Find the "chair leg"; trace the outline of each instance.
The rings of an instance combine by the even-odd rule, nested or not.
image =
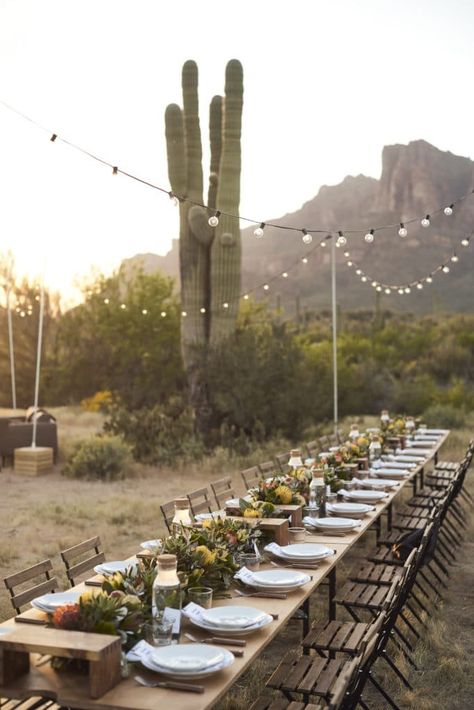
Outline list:
[[[383,658],[396,674],[407,688],[411,690],[413,689],[411,685],[407,679],[404,675],[392,660],[387,653],[386,648],[382,652],[381,657]]]
[[[368,675],[368,678],[373,685],[384,698],[393,709],[394,710],[401,710],[399,707],[385,690],[378,682],[375,678],[373,673],[371,670]]]

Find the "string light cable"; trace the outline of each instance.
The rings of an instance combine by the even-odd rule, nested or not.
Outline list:
[[[215,228],[218,224],[221,215],[255,225],[254,236],[258,238],[263,238],[265,228],[270,227],[276,229],[299,233],[302,235],[302,240],[305,245],[312,244],[312,234],[323,234],[336,238],[336,246],[341,247],[347,243],[347,235],[358,234],[365,234],[364,238],[367,243],[374,242],[376,232],[387,229],[397,228],[399,237],[405,239],[408,235],[408,230],[406,225],[419,224],[424,228],[429,228],[433,217],[442,214],[447,217],[451,216],[459,205],[474,193],[474,189],[452,201],[449,205],[443,205],[421,217],[413,217],[400,222],[382,225],[375,225],[369,229],[358,227],[328,230],[315,227],[310,228],[266,222],[218,210],[212,209],[206,204],[192,200],[187,196],[177,194],[137,175],[121,168],[116,164],[108,161],[52,131],[21,111],[0,99],[0,105],[49,135],[52,143],[61,142],[97,162],[111,169],[113,175],[121,175],[167,195],[176,204],[184,202],[203,208],[210,213],[209,224]]]
[[[433,283],[433,277],[440,273],[446,274],[450,273],[452,265],[459,262],[459,257],[454,247],[452,253],[442,262],[423,276],[403,284],[399,284],[387,283],[370,275],[362,269],[360,265],[352,259],[348,251],[344,252],[344,256],[346,264],[360,281],[374,288],[378,292],[383,292],[388,295],[392,293],[397,293],[403,295],[411,293],[413,288],[416,291],[422,291],[425,285]],[[474,232],[467,236],[463,237],[459,242],[462,247],[469,247]]]

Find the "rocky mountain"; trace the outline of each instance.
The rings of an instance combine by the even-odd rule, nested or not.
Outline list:
[[[467,158],[444,152],[420,139],[405,145],[385,146],[382,156],[382,172],[379,180],[360,175],[347,177],[338,185],[321,187],[317,195],[294,213],[267,221],[282,226],[345,232],[348,240],[345,247],[337,250],[338,303],[343,309],[373,307],[375,297],[379,298],[383,307],[414,312],[451,311],[470,312],[474,311],[474,236],[468,248],[460,246],[460,240],[474,231],[474,194],[456,206],[452,215],[432,214],[438,209],[471,192],[474,187],[474,162]],[[263,238],[256,240],[251,227],[242,231],[243,249],[243,290],[250,290],[287,271],[289,278],[279,278],[272,282],[268,291],[258,288],[254,293],[257,298],[267,298],[273,304],[279,303],[287,313],[293,313],[297,305],[310,309],[330,307],[330,249],[313,249],[322,236],[314,236],[312,245],[302,244],[301,233],[266,227]],[[391,284],[407,283],[422,277],[449,258],[455,247],[460,261],[450,264],[450,274],[438,274],[431,285],[409,295],[379,295],[347,266],[343,251],[349,251],[351,259],[375,280]],[[176,240],[167,256],[139,255],[131,261],[141,263],[146,270],[158,268],[173,276],[178,276],[178,243]],[[423,228],[419,222],[407,225],[409,232],[405,240],[398,237],[398,223],[431,214],[430,228]],[[393,224],[391,228],[376,232],[374,242],[367,245],[363,234],[350,234],[351,229],[368,230],[382,224]],[[308,264],[300,262],[304,256],[308,256]]]

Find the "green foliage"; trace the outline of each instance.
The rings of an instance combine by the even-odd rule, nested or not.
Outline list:
[[[105,436],[101,435],[79,442],[76,446],[63,471],[64,475],[73,478],[109,481],[124,477],[127,473],[130,457],[130,449],[119,436]]]
[[[122,406],[114,406],[110,408],[108,418],[104,426],[105,431],[122,436],[124,440],[130,447],[135,460],[153,464],[174,462],[178,457],[189,458],[200,458],[203,453],[203,447],[200,440],[194,433],[194,422],[191,408],[185,406],[180,398],[173,398],[163,405],[131,411]]]
[[[125,406],[132,409],[153,405],[168,398],[183,386],[183,376],[180,355],[179,330],[179,305],[173,294],[173,281],[158,274],[146,275],[139,271],[128,276],[123,270],[109,278],[100,277],[88,290],[85,303],[67,312],[60,320],[56,340],[46,359],[44,378],[49,394],[49,400],[62,402],[82,400],[104,390],[110,391],[121,398]]]
[[[463,427],[466,419],[466,415],[465,411],[448,404],[437,404],[429,407],[423,412],[423,420],[429,426],[434,426],[451,429]]]

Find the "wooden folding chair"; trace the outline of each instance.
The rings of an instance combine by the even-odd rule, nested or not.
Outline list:
[[[306,443],[305,447],[306,449],[309,457],[312,458],[316,458],[317,455],[321,449],[320,450],[320,445],[319,440],[313,440]]]
[[[17,615],[21,613],[21,607],[29,602],[33,599],[44,594],[54,592],[59,588],[56,578],[50,574],[53,568],[50,560],[45,560],[27,569],[4,578],[4,583],[10,594],[12,605]],[[44,577],[43,581],[34,583],[33,586],[29,586],[25,589],[23,588],[25,584],[33,581],[39,577]]]
[[[289,469],[288,462],[290,458],[291,452],[287,451],[289,452],[285,452],[275,455],[275,459],[278,465],[278,467],[281,473],[286,474]]]
[[[201,513],[211,513],[212,511],[211,502],[209,498],[209,492],[207,487],[204,487],[191,492],[186,496],[189,502],[192,515],[195,516]]]
[[[236,497],[235,494],[230,477],[225,477],[210,484],[219,510],[225,508],[225,502],[229,499]]]
[[[241,475],[246,489],[257,488],[263,477],[261,472],[259,466],[254,466],[245,470],[241,471]]]
[[[277,471],[277,466],[275,461],[266,461],[259,464],[258,467],[260,471],[263,479],[271,476],[278,475],[279,471]]]
[[[61,552],[61,556],[66,568],[66,574],[72,588],[76,583],[75,578],[87,572],[90,572],[97,565],[105,561],[105,555],[102,550],[100,536],[96,536],[71,547]],[[92,552],[94,553],[89,555],[84,559],[85,555]]]
[[[166,526],[169,532],[171,532],[171,526],[175,513],[175,500],[160,504],[160,509]]]

